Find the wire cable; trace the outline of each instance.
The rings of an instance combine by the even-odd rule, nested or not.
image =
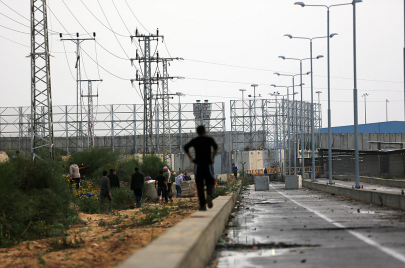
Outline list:
[[[131,37],[126,35],[125,35],[118,33],[114,31],[110,28],[108,27],[95,16],[91,11],[85,4],[83,1],[84,0],[80,0],[82,3],[95,19],[107,29],[112,32],[120,36],[125,37]]]
[[[112,29],[111,25],[106,15],[105,14],[103,9],[99,1],[100,0],[97,0],[97,1],[102,12],[104,16],[107,21],[107,22],[111,29]],[[128,59],[129,58],[130,58],[124,49],[120,42],[115,33],[114,34],[114,35],[117,41],[121,48],[124,52]]]
[[[163,39],[163,42],[167,52],[168,52],[169,57],[172,58],[172,57],[167,47],[165,39]]]
[[[24,34],[29,34],[31,33],[24,32],[10,28],[2,25],[0,25],[0,27],[7,29],[11,31],[12,31]]]
[[[118,56],[110,51],[104,47],[97,41],[94,42],[98,45],[104,50],[113,56],[119,59],[126,60],[126,61],[130,60],[129,58],[125,58]]]
[[[0,2],[6,6],[11,10],[20,16],[28,21],[31,21],[16,11],[12,8],[6,4],[1,0],[0,1]]]
[[[95,43],[95,48],[96,58],[97,63],[99,62],[98,59],[97,47],[96,43],[97,44],[95,41],[94,45]],[[100,72],[98,63],[97,65],[97,69],[98,75],[99,80],[101,80]],[[98,91],[98,87],[100,83],[97,85],[97,93]],[[98,97],[98,92],[97,95]]]
[[[66,4],[64,0],[62,0],[63,3],[70,13],[79,24],[88,35],[91,36],[91,35],[84,27],[76,17],[70,9]]]
[[[64,48],[66,60],[69,71],[72,77],[72,79],[76,81],[76,79],[74,77],[70,67],[67,55],[65,45],[63,41],[62,43]]]
[[[0,37],[14,43],[25,47],[30,48],[30,46],[25,45],[18,42],[12,40],[0,35]]]
[[[135,18],[138,22],[143,28],[144,29],[149,33],[149,32],[139,20],[129,5],[126,0],[125,1],[129,9]]]

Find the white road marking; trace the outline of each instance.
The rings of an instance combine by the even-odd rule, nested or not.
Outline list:
[[[373,240],[355,231],[349,230],[345,230],[357,238],[366,243],[378,249],[391,256],[404,263],[405,263],[405,256],[391,249],[381,245]],[[319,217],[332,224],[339,228],[346,228],[345,226],[341,224],[336,222],[317,211],[314,210],[296,201],[279,191],[274,187],[270,184],[271,187],[280,194],[287,198],[296,204],[304,208],[313,213]]]

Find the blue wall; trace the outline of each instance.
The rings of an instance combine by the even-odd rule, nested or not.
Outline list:
[[[403,121],[391,121],[387,122],[374,123],[364,124],[359,124],[358,128],[358,132],[361,133],[405,133],[405,122]],[[335,127],[331,127],[332,133],[354,133],[354,127],[355,126],[351,125],[349,126],[345,126]],[[326,128],[322,128],[322,133],[328,133],[328,129]]]

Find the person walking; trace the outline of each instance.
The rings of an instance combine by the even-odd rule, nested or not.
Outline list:
[[[88,165],[86,166],[82,163],[79,169],[80,177],[80,186],[84,186],[82,185],[83,181],[85,181],[87,175],[87,171],[90,167],[90,165]]]
[[[131,183],[131,190],[133,191],[135,199],[136,205],[138,207],[142,206],[141,205],[142,198],[143,194],[144,176],[143,174],[139,172],[139,168],[137,167],[135,168],[135,172],[132,176]]]
[[[187,172],[184,172],[183,180],[186,181],[190,181],[191,179],[191,178],[188,174]]]
[[[238,168],[235,164],[234,162],[232,165],[232,169],[235,179],[237,179],[238,172]]]
[[[70,166],[69,170],[70,176],[70,180],[71,184],[75,183],[76,185],[76,189],[79,189],[80,177],[79,167],[75,164],[72,162],[70,162]]]
[[[116,175],[116,171],[114,169],[110,169],[110,175],[109,173],[108,177],[110,181],[110,184],[111,188],[113,187],[120,188],[120,183],[117,173]]]
[[[177,194],[176,197],[180,197],[181,193],[181,184],[184,180],[183,179],[183,174],[181,174],[175,178],[176,190]]]
[[[171,196],[171,193],[172,179],[171,180],[172,175],[168,167],[166,166],[162,168],[164,172],[163,176],[165,176],[167,184],[167,188],[168,188],[166,192],[166,201],[168,197],[172,203],[173,201],[173,200]]]
[[[158,175],[155,181],[155,188],[157,188],[157,193],[159,201],[159,204],[163,203],[163,198],[165,198],[165,203],[168,203],[168,199],[166,194],[166,190],[168,189],[166,178],[163,175],[163,170],[160,170]]]
[[[101,212],[104,212],[104,202],[106,198],[109,200],[109,211],[111,211],[111,206],[112,198],[110,190],[110,181],[108,177],[107,176],[107,171],[103,171],[103,177],[101,177],[100,182],[100,208]]]
[[[184,146],[184,150],[189,158],[189,160],[195,164],[194,171],[197,190],[200,206],[199,211],[207,211],[206,206],[207,204],[209,209],[213,207],[212,198],[212,194],[214,185],[215,177],[213,171],[212,165],[215,161],[215,157],[218,147],[218,146],[214,139],[206,135],[206,131],[204,126],[200,124],[196,129],[198,136],[192,140]],[[193,158],[189,152],[189,148],[193,147],[195,151],[195,158]],[[204,180],[207,190],[207,199],[205,199],[204,188]],[[214,149],[211,156],[211,146]]]

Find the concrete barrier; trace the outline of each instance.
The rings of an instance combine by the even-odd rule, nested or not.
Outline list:
[[[269,177],[267,176],[255,176],[254,179],[255,191],[264,191],[269,190]]]
[[[346,197],[360,201],[377,205],[389,207],[391,208],[405,210],[405,196],[400,194],[393,193],[373,190],[359,189],[354,189],[347,187],[339,185],[328,185],[324,183],[315,182],[307,181],[303,181],[303,185],[304,187],[321,191],[331,193],[333,193],[337,195]]]
[[[363,182],[367,183],[376,184],[392,187],[401,188],[405,188],[405,180],[400,180],[382,179],[370,177],[360,177],[360,181]]]
[[[170,268],[205,268],[215,248],[215,246],[224,229],[230,213],[236,202],[236,196],[231,194],[227,196],[220,196],[213,200],[214,207],[206,211],[199,211],[192,214],[190,218],[185,219],[167,231],[145,248],[139,251],[117,266],[119,268],[128,268],[132,267],[153,268],[161,267]]]
[[[144,184],[143,192],[143,196],[149,198],[153,200],[157,199],[157,191],[155,187],[155,180],[148,180],[150,181],[145,181]]]
[[[301,189],[302,187],[302,182],[301,175],[287,175],[285,181],[285,188],[288,189]]]

